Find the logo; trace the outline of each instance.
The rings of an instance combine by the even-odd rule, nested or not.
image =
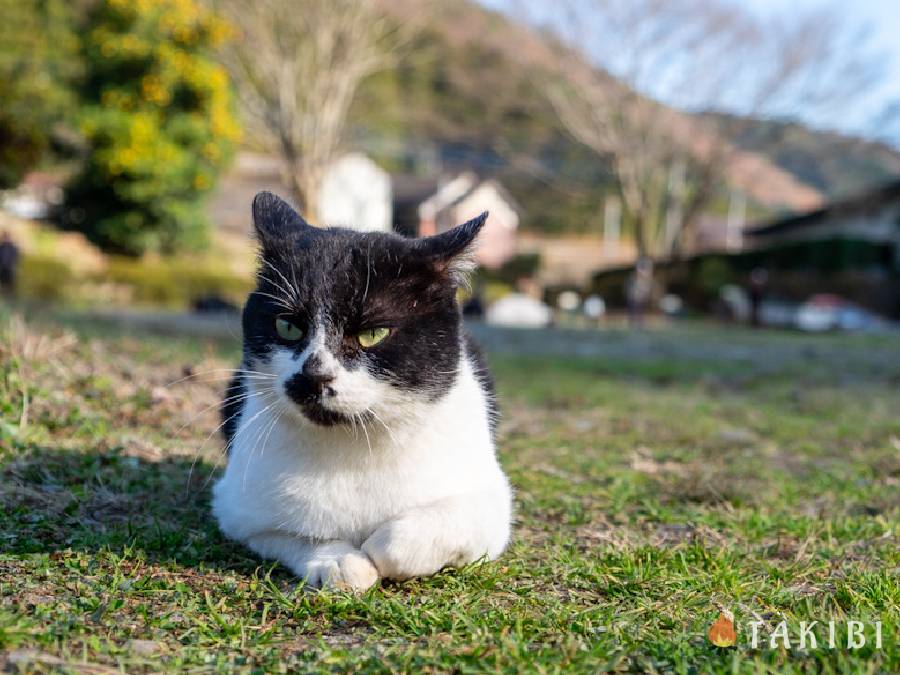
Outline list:
[[[879,650],[883,648],[883,627],[881,621],[875,621],[870,624],[855,620],[849,620],[845,622],[827,621],[799,621],[799,628],[792,632],[787,621],[782,620],[773,626],[761,620],[749,621],[750,630],[749,648],[754,649],[764,648],[775,649],[780,646],[786,649],[797,648],[801,650],[814,649],[840,649],[855,650],[863,648],[868,644]],[[720,613],[707,632],[708,639],[714,645],[721,648],[735,647],[737,643],[737,633],[732,612],[720,606]]]
[[[710,641],[718,647],[726,648],[734,646],[737,640],[737,636],[734,625],[733,614],[727,610],[722,610],[715,622],[711,626],[707,634]]]

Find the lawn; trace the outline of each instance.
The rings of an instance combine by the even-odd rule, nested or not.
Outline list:
[[[215,407],[238,351],[238,343],[123,333],[91,323],[4,320],[0,350],[0,668],[92,672],[360,669],[384,671],[900,672],[900,546],[900,337],[797,336],[701,326],[644,332],[488,334],[504,417],[500,434],[501,457],[516,489],[515,541],[501,560],[403,583],[383,583],[363,595],[308,591],[279,565],[261,561],[221,537],[209,513],[209,486],[222,460]],[[722,608],[735,614],[737,646],[716,648],[705,635]],[[818,649],[798,649],[800,621],[817,621]],[[865,622],[866,646],[847,650],[847,619]],[[769,633],[786,620],[792,647],[769,647]],[[827,621],[836,620],[837,648],[827,648]],[[874,646],[874,621],[882,621],[882,648]],[[751,647],[752,621],[759,622],[760,645]]]

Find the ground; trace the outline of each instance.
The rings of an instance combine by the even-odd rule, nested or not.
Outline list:
[[[644,332],[479,332],[491,351],[504,415],[499,441],[502,460],[516,489],[515,541],[500,560],[405,583],[384,583],[364,594],[308,591],[283,569],[222,538],[209,514],[209,485],[222,461],[214,408],[239,350],[235,339],[157,337],[134,327],[123,333],[93,321],[38,319],[27,323],[16,317],[4,321],[0,361],[0,666],[24,671],[369,669],[457,671],[898,672],[900,609],[900,339],[896,336],[804,336],[697,325]],[[738,633],[735,648],[716,647],[706,637],[721,609],[733,612]],[[819,649],[797,649],[799,621],[818,621]],[[845,621],[866,621],[866,647],[847,650]],[[770,648],[767,637],[782,619],[788,622],[793,649]],[[838,648],[827,649],[827,620],[837,620]],[[762,621],[760,647],[751,648],[750,621]],[[873,621],[883,624],[883,646],[875,648]]]

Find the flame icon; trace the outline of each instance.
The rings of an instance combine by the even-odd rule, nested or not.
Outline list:
[[[724,609],[708,631],[708,637],[711,642],[718,647],[730,647],[735,645],[737,637],[733,621],[733,615]]]

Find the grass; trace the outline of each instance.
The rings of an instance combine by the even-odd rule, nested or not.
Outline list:
[[[500,560],[405,583],[384,583],[363,595],[308,591],[280,566],[257,559],[219,534],[209,514],[209,484],[220,458],[214,407],[225,382],[217,369],[233,366],[237,344],[119,333],[104,328],[13,320],[5,323],[0,364],[0,666],[27,671],[196,671],[371,670],[376,671],[899,672],[900,342],[896,337],[805,337],[714,328],[584,335],[597,348],[586,358],[523,356],[498,348],[493,358],[505,415],[500,438],[501,456],[518,494],[514,543]],[[828,620],[883,621],[883,648],[875,650],[871,626],[864,649],[797,649],[799,622],[818,620],[821,643]],[[763,621],[763,636],[785,619],[794,648],[751,647],[749,621]],[[715,648],[705,634],[722,608],[735,613],[737,647]],[[192,373],[208,373],[166,388],[167,383]]]

